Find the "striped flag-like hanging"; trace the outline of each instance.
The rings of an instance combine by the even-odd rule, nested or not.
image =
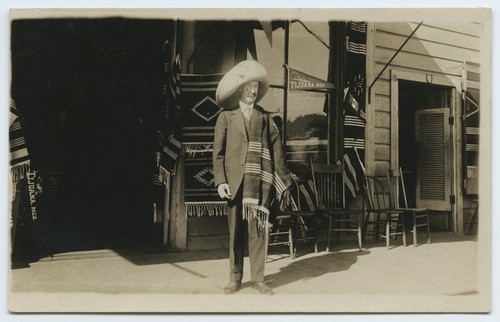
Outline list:
[[[34,223],[38,218],[36,204],[36,197],[39,191],[37,184],[38,176],[37,171],[31,172],[31,163],[21,125],[18,109],[14,100],[11,98],[9,103],[10,111],[9,142],[10,148],[11,182],[13,191],[12,196],[12,206],[9,218],[9,224],[11,236],[11,247],[13,247],[15,240],[16,232],[19,220],[29,219]]]
[[[164,222],[164,243],[168,243],[168,228],[170,205],[171,176],[175,175],[178,156],[181,151],[181,143],[179,139],[181,134],[180,101],[180,78],[181,68],[179,54],[172,59],[171,58],[172,47],[170,42],[166,40],[164,48],[166,59],[164,63],[165,82],[163,88],[164,101],[165,103],[163,114],[163,118],[164,122],[160,122],[160,127],[157,132],[158,145],[156,150],[153,155],[153,162],[154,166],[152,178],[152,182],[155,187],[153,191],[153,221],[156,223]]]
[[[343,130],[344,144],[344,157],[345,181],[345,201],[347,205],[358,195],[362,185],[362,177],[364,174],[365,125],[366,127],[365,112],[366,66],[366,34],[367,26],[366,22],[359,22],[351,21],[347,23],[346,34],[345,78],[344,91],[344,126]]]
[[[25,177],[27,173],[30,169],[30,160],[24,136],[22,131],[20,119],[19,119],[17,107],[14,100],[11,97],[10,102],[10,124],[9,129],[10,161],[12,177],[13,182],[16,182]]]
[[[167,74],[168,84],[164,93],[166,96],[166,107],[167,111],[166,115],[167,119],[167,128],[159,131],[160,143],[159,152],[155,155],[155,161],[159,170],[157,181],[161,181],[164,175],[174,175],[178,156],[181,151],[181,144],[180,140],[181,132],[180,98],[181,100],[180,79],[181,67],[179,55],[176,55],[170,64],[165,62],[165,71]]]
[[[364,149],[365,143],[365,121],[356,116],[350,115],[344,115],[344,149],[353,148],[357,148]]]
[[[346,80],[344,94],[346,110],[349,113],[357,116],[364,120],[365,118],[365,99],[366,77],[366,22],[357,22],[351,21],[347,23],[345,39],[346,45],[346,72]]]
[[[170,117],[170,132],[161,151],[162,155],[160,167],[162,167],[171,174],[175,174],[177,160],[178,156],[181,151],[181,144],[180,140],[181,134],[181,111],[181,82],[180,78],[181,72],[181,65],[179,55],[177,54],[172,64],[169,86],[169,107],[172,111]]]
[[[344,184],[346,189],[345,198],[346,204],[350,204],[348,203],[357,196],[361,189],[362,185],[362,178],[365,173],[365,169],[359,153],[357,148],[349,148],[345,149],[345,153],[343,157],[344,161]]]

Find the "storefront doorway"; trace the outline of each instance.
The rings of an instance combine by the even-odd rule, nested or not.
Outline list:
[[[453,179],[453,173],[452,169],[453,159],[451,139],[452,109],[453,99],[452,90],[448,87],[402,80],[398,80],[398,140],[397,144],[399,165],[403,171],[408,202],[410,207],[425,207],[437,214],[433,218],[432,228],[451,229],[451,218],[453,199],[452,187]]]
[[[152,179],[153,154],[155,147],[155,136],[164,102],[162,91],[165,80],[163,62],[171,59],[164,50],[165,41],[172,39],[173,22],[166,20],[113,19],[46,19],[13,21],[12,28],[12,95],[17,104],[33,170],[38,170],[43,180],[43,191],[39,196],[39,217],[32,227],[17,235],[16,247],[24,247],[21,251],[42,249],[44,255],[61,252],[106,248],[130,248],[157,244],[162,246],[161,229],[153,224]]]

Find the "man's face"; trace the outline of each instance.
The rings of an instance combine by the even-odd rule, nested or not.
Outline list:
[[[248,105],[254,103],[257,97],[259,87],[259,83],[256,81],[252,81],[254,82],[249,82],[241,86],[240,91],[241,91],[240,100],[244,103]]]

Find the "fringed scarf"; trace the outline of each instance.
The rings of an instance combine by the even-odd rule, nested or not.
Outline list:
[[[266,232],[269,215],[270,204],[274,196],[280,199],[284,191],[291,185],[292,181],[290,174],[286,166],[282,149],[274,150],[271,140],[270,118],[266,114],[262,115],[253,111],[250,124],[248,129],[249,137],[249,142],[246,162],[244,171],[243,194],[243,219],[253,218],[256,222],[259,237],[264,237]]]

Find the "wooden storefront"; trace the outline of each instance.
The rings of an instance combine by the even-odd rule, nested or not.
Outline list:
[[[414,204],[427,207],[433,211],[432,227],[462,233],[468,226],[475,208],[477,200],[479,112],[476,106],[471,110],[466,108],[466,98],[472,95],[475,103],[479,105],[479,70],[482,27],[479,22],[465,22],[449,24],[422,21],[421,25],[417,22],[381,23],[369,23],[368,40],[367,80],[372,87],[367,107],[367,132],[374,135],[366,135],[366,169],[368,174],[383,177],[388,168],[395,170],[401,166],[412,184],[410,194]],[[430,186],[437,187],[433,192],[425,189]],[[409,40],[400,51],[396,53],[407,39]],[[386,66],[395,53],[391,64]],[[434,148],[439,154],[431,153]],[[435,142],[438,146],[429,146]],[[377,81],[372,85],[378,75]]]
[[[420,24],[411,22],[383,23],[368,22],[366,36],[366,101],[363,145],[366,174],[385,180],[387,170],[402,167],[409,190],[410,204],[428,207],[433,213],[431,225],[433,229],[464,233],[476,224],[478,219],[472,217],[477,208],[479,108],[479,85],[481,24],[477,22],[467,22],[454,24],[424,23]],[[190,249],[211,246],[210,240],[221,246],[227,238],[221,228],[225,223],[224,219],[213,217],[195,218],[185,217],[182,211],[177,214],[177,239],[173,244]],[[335,120],[324,116],[329,128],[324,129],[320,139],[324,147],[316,151],[316,157],[324,153],[324,160],[340,158],[334,152],[340,142],[334,138],[345,134],[333,131]],[[288,161],[293,160],[294,151],[300,150],[300,141],[294,141],[289,130],[285,135]],[[288,91],[288,100],[278,104],[281,115],[286,117],[294,103]],[[284,49],[278,46],[282,30],[278,29],[272,32],[274,44],[267,49],[273,53]],[[283,87],[275,86],[269,95],[277,102],[276,98],[285,95]],[[225,64],[220,71],[225,72],[236,62],[231,57],[224,57]],[[334,29],[327,28],[327,39],[335,43]],[[272,77],[281,72],[275,66],[269,65]],[[327,79],[328,75],[312,70],[313,75]],[[299,64],[304,55],[289,59]],[[264,55],[257,58],[266,65],[268,58]],[[471,97],[473,103],[467,108],[467,97]],[[223,42],[225,46],[233,41],[231,37]],[[308,101],[306,94],[301,101],[311,102],[314,98]],[[334,51],[328,50],[326,55],[335,55]],[[440,129],[438,134],[432,131],[436,126]],[[438,156],[432,152],[432,148],[439,150]],[[178,228],[186,230],[185,238]],[[324,63],[328,62],[328,57],[324,57]],[[295,55],[290,49],[288,55]],[[344,148],[349,143],[344,140]],[[308,66],[299,66],[307,70]],[[302,156],[307,161],[307,154]]]
[[[175,250],[227,247],[227,218],[218,210],[211,213],[196,210],[203,194],[211,195],[209,203],[217,202],[210,176],[212,132],[219,109],[213,99],[218,79],[239,61],[249,58],[258,59],[269,72],[271,87],[261,104],[273,110],[279,120],[288,162],[293,171],[304,174],[310,157],[325,163],[343,159],[346,149],[360,151],[366,174],[384,179],[387,170],[402,167],[410,187],[410,198],[414,204],[427,206],[434,212],[432,228],[462,233],[469,228],[478,199],[479,97],[482,24],[476,21],[450,24],[408,22],[286,21],[238,21],[109,19],[66,19],[17,21],[13,25],[12,60],[12,94],[18,106],[24,110],[23,126],[32,162],[47,179],[47,187],[58,189],[46,203],[46,232],[62,251],[109,247],[167,246]],[[163,110],[168,101],[164,94],[174,85],[178,86],[179,113],[187,122],[181,126],[179,139],[182,143],[174,175],[169,176],[162,197],[166,207],[160,212],[157,191],[151,188],[152,155],[158,149],[156,132],[172,133]],[[288,70],[285,65],[338,86],[335,92],[292,92],[288,86]],[[345,94],[357,86],[358,111],[344,112]],[[351,28],[365,36],[359,44],[351,44],[345,38]],[[177,58],[180,66],[178,84],[172,84],[173,61]],[[440,142],[438,155],[429,152],[424,140]],[[439,187],[432,191],[422,188],[429,186]]]

